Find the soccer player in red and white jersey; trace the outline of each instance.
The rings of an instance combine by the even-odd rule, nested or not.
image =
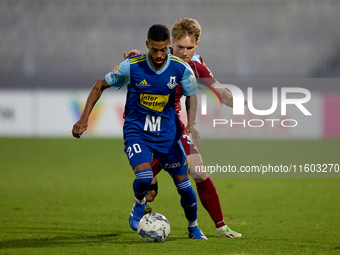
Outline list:
[[[199,138],[195,127],[186,127],[181,120],[183,131],[181,141],[188,159],[189,167],[188,172],[194,180],[196,184],[198,195],[203,206],[208,212],[215,224],[219,237],[241,237],[242,235],[230,229],[226,224],[224,220],[219,198],[216,188],[212,179],[206,172],[195,172],[195,166],[202,166],[203,164],[201,156],[193,141],[191,141],[189,134],[191,132],[194,138]],[[198,47],[201,32],[201,28],[199,24],[196,20],[188,18],[183,18],[176,21],[171,30],[172,38],[173,36],[171,53],[187,62],[193,70],[198,81],[213,87],[218,83],[209,69],[204,62],[202,57],[194,53]],[[154,157],[152,168],[155,176],[150,187],[148,192],[145,197],[148,202],[153,201],[157,194],[157,181],[156,174],[163,169]],[[233,107],[233,96],[226,89],[215,88],[223,104]],[[178,113],[181,109],[181,104],[180,100],[182,96],[181,89],[177,85],[175,109]],[[126,55],[124,51],[125,57],[140,53],[136,50],[132,50]],[[185,103],[190,103],[188,99]],[[198,144],[201,144],[198,139]]]

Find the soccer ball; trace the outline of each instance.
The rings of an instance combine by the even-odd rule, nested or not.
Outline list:
[[[144,215],[139,222],[137,230],[137,232],[142,241],[147,242],[164,242],[168,237],[170,233],[170,226],[169,222],[166,218],[166,217],[158,213],[150,213],[145,215]]]

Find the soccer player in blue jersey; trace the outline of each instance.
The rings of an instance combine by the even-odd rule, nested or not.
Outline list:
[[[133,185],[135,197],[129,220],[131,228],[136,231],[140,220],[143,215],[146,201],[145,196],[153,179],[153,173],[151,165],[153,156],[157,158],[161,165],[172,177],[181,197],[181,203],[188,221],[189,237],[195,239],[207,239],[197,225],[197,199],[188,177],[188,163],[180,140],[182,131],[182,127],[174,107],[177,83],[179,84],[184,95],[194,97],[198,90],[194,74],[189,65],[182,60],[168,53],[170,46],[170,32],[164,25],[153,25],[149,30],[146,45],[149,50],[148,53],[135,56],[124,61],[101,79],[96,82],[88,97],[84,110],[79,120],[73,127],[72,132],[74,137],[79,138],[86,129],[89,116],[91,111],[105,89],[112,87],[119,89],[124,86],[128,85],[128,90],[125,108],[125,120],[123,129],[124,133],[125,152],[136,176]],[[194,122],[194,112],[190,121]]]
[[[241,237],[242,235],[231,229],[225,223],[219,198],[214,182],[210,176],[205,172],[195,171],[196,166],[202,166],[203,162],[200,153],[194,143],[190,138],[189,133],[196,134],[188,127],[186,129],[182,121],[183,131],[181,139],[189,164],[189,173],[195,181],[198,195],[203,206],[207,211],[214,222],[219,237]],[[170,50],[173,55],[179,57],[190,65],[195,75],[203,84],[214,87],[218,83],[209,69],[204,62],[202,57],[194,53],[197,50],[201,33],[201,27],[195,19],[187,18],[183,18],[177,20],[173,26],[171,32],[173,37],[172,42],[173,46]],[[156,158],[152,164],[152,168],[155,176],[153,181],[146,196],[148,202],[153,201],[157,194],[158,189],[156,175],[162,168]],[[215,88],[220,97],[223,104],[230,107],[233,107],[233,96],[227,90],[220,88]],[[181,88],[178,85],[177,90],[175,104],[175,109],[178,113],[181,109],[181,104],[180,100],[182,96]],[[137,50],[131,50],[127,55],[124,51],[124,58],[141,53]],[[151,211],[151,207],[147,204],[146,210]],[[245,105],[248,103],[245,99]]]

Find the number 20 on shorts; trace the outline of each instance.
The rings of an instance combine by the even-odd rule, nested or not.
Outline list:
[[[134,154],[135,153],[140,153],[142,151],[140,146],[137,142],[136,144],[133,144],[132,147],[130,145],[127,149],[128,156],[129,160]]]

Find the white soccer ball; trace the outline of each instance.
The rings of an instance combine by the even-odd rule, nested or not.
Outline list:
[[[166,218],[166,217],[158,213],[150,213],[145,215],[144,215],[139,222],[137,230],[137,232],[142,241],[147,242],[164,242],[168,237],[170,233],[170,226],[169,222]]]

